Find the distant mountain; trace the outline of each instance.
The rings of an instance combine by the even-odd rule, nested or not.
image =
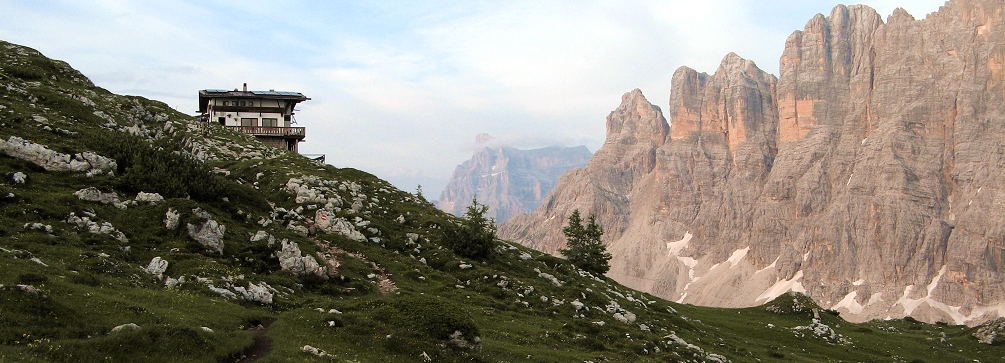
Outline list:
[[[553,254],[563,246],[562,223],[574,209],[596,215],[605,228],[609,251],[614,255],[610,276],[629,286],[678,302],[715,306],[742,307],[764,303],[787,291],[805,292],[821,305],[855,321],[911,316],[924,321],[974,324],[1005,314],[1005,99],[1005,21],[1002,0],[953,0],[921,21],[899,8],[886,20],[867,6],[835,6],[829,16],[817,15],[787,39],[777,78],[762,71],[752,62],[729,53],[712,76],[681,66],[672,79],[668,113],[671,123],[637,91],[629,92],[608,119],[607,141],[585,168],[567,173],[539,210],[500,226],[500,235]]]
[[[421,362],[649,362],[750,363],[778,361],[916,362],[933,357],[950,362],[999,362],[1004,328],[1002,321],[977,328],[929,325],[906,319],[850,324],[799,294],[786,294],[763,306],[745,309],[717,309],[669,302],[576,268],[564,260],[501,240],[491,258],[480,262],[453,254],[442,227],[459,221],[428,202],[362,171],[323,165],[286,150],[269,147],[253,137],[179,113],[163,103],[139,97],[116,95],[98,87],[66,63],[49,59],[32,49],[0,41],[0,352],[0,362],[356,362],[404,363]]]
[[[554,146],[530,150],[523,150],[504,147],[483,147],[475,152],[472,158],[457,167],[436,205],[441,209],[455,215],[462,215],[476,195],[480,203],[490,206],[488,215],[501,223],[520,213],[529,213],[538,207],[565,171],[584,166],[592,155],[585,146],[569,147]],[[492,138],[482,133],[477,139],[478,145],[483,145]]]

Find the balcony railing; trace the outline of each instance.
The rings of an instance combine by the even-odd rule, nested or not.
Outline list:
[[[298,137],[303,137],[305,134],[305,127],[276,127],[254,126],[227,126],[227,128],[246,134],[258,136],[281,136],[285,137],[289,136]]]

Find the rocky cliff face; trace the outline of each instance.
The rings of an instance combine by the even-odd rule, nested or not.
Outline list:
[[[459,216],[464,213],[474,197],[478,197],[479,202],[489,206],[488,216],[501,223],[520,213],[529,213],[538,207],[555,185],[560,175],[567,170],[584,166],[592,155],[585,146],[571,147],[559,147],[555,146],[531,150],[521,150],[509,147],[484,147],[474,153],[472,158],[457,167],[450,181],[442,193],[437,205],[440,209]],[[490,139],[485,135],[479,135],[478,143],[483,144]]]
[[[585,168],[565,174],[543,206],[530,215],[516,218],[500,227],[500,234],[553,254],[565,243],[559,228],[573,209],[596,214],[606,228],[608,248],[613,254],[611,276],[626,284],[676,301],[715,306],[749,306],[763,303],[787,291],[806,292],[823,306],[841,311],[851,321],[911,315],[922,320],[973,324],[1005,313],[1005,129],[1005,20],[1002,1],[954,0],[921,21],[898,8],[885,22],[873,9],[863,6],[836,6],[829,16],[818,15],[789,37],[780,60],[780,78],[775,78],[734,54],[727,55],[713,76],[682,67],[673,74],[670,101],[672,128],[637,90],[625,95],[621,106],[609,116],[607,142]]]

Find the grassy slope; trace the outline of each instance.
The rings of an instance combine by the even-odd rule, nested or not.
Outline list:
[[[795,327],[812,325],[814,305],[798,296],[784,296],[765,306],[743,309],[714,309],[672,303],[581,273],[560,259],[503,242],[497,257],[484,263],[465,261],[440,246],[439,227],[453,219],[427,202],[364,172],[318,165],[296,155],[276,152],[249,138],[212,125],[200,125],[154,100],[114,95],[96,87],[64,63],[47,59],[31,49],[0,42],[0,140],[16,135],[61,152],[123,153],[122,146],[108,140],[136,140],[156,147],[155,155],[169,161],[191,153],[207,160],[201,169],[181,162],[189,176],[181,184],[224,180],[218,195],[184,198],[178,195],[159,205],[135,205],[125,210],[75,198],[73,192],[92,185],[130,200],[142,185],[124,169],[114,177],[52,172],[0,153],[0,285],[0,361],[226,361],[253,344],[247,328],[267,319],[276,319],[270,330],[274,351],[261,362],[334,361],[415,362],[424,353],[437,361],[523,362],[714,361],[717,353],[732,362],[777,361],[992,362],[1004,355],[1002,347],[978,344],[967,327],[922,324],[903,320],[851,325],[826,311],[816,310],[822,323],[836,330],[837,340]],[[312,174],[333,183],[354,182],[367,199],[360,214],[344,209],[337,216],[371,222],[361,232],[381,242],[359,242],[331,233],[302,238],[277,222],[263,228],[255,222],[274,213],[266,201],[290,211],[310,203],[296,204],[292,194],[283,190],[289,178]],[[249,242],[248,236],[260,230],[295,241],[305,253],[316,253],[325,245],[360,254],[386,271],[399,289],[382,295],[371,276],[381,271],[347,253],[336,256],[342,264],[328,281],[294,276],[282,271],[265,241]],[[223,256],[206,249],[187,236],[184,224],[199,221],[187,211],[200,207],[227,227]],[[205,278],[216,286],[265,282],[283,292],[268,306],[220,296],[193,277]],[[78,230],[65,222],[68,215],[87,211],[115,226],[129,238],[129,243]],[[172,290],[142,270],[155,255],[170,262],[166,275],[191,280]],[[449,348],[445,334],[455,329],[480,336],[482,345],[478,352]],[[613,301],[638,316],[634,323],[621,323],[604,309]],[[167,230],[162,219],[169,208],[183,212],[181,229]],[[177,195],[178,185],[164,184],[143,191]],[[331,357],[316,357],[300,350],[307,344],[331,353]],[[142,329],[110,334],[112,326],[137,323]],[[36,296],[11,287],[17,284],[30,284],[43,292]],[[53,233],[23,227],[27,222],[51,225]],[[28,174],[27,184],[13,184],[14,171]],[[421,247],[408,244],[406,233],[418,233]],[[563,283],[557,287],[538,273],[554,274]],[[575,311],[573,300],[584,303],[590,311]],[[336,191],[343,200],[352,201],[351,191]],[[210,167],[226,169],[230,175],[209,172]],[[129,127],[139,136],[128,138],[122,131]],[[460,269],[461,262],[472,262],[473,268]]]

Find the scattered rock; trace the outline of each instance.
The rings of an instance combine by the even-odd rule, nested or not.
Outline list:
[[[120,325],[115,327],[111,329],[111,333],[116,333],[125,330],[138,330],[142,328],[138,325],[134,323],[128,323],[126,324]]]
[[[237,295],[233,292],[227,289],[219,288],[216,287],[212,285],[209,285],[208,287],[210,291],[231,299],[236,299]]]
[[[222,255],[224,246],[223,237],[226,230],[226,226],[218,223],[214,220],[210,219],[208,213],[203,212],[205,216],[195,213],[207,219],[200,225],[187,224],[187,228],[189,236],[202,245],[214,249]],[[201,211],[197,207],[196,211]]]
[[[584,304],[577,299],[578,300],[573,301],[570,303],[577,311],[582,310],[585,306],[585,304]]]
[[[539,277],[549,281],[550,282],[554,285],[560,287],[562,286],[562,283],[553,275],[547,273],[539,272]]]
[[[329,357],[333,358],[334,357],[330,354],[324,351],[306,344],[302,349],[303,352],[309,353],[318,357]]]
[[[173,230],[177,228],[179,224],[180,213],[179,213],[171,208],[169,208],[166,213],[164,221],[165,225],[168,230]]]
[[[287,229],[296,233],[299,235],[306,237],[309,235],[309,229],[305,226],[298,224],[295,222],[291,222],[287,225]]]
[[[792,329],[796,336],[802,337],[802,331],[806,331],[826,342],[832,344],[850,344],[850,341],[844,336],[839,334],[831,327],[821,322],[818,309],[813,309],[814,316],[809,326],[797,326]]]
[[[110,223],[106,222],[99,224],[91,220],[89,216],[78,217],[72,211],[65,222],[76,226],[81,229],[84,229],[91,233],[98,234],[106,234],[124,243],[128,243],[128,240],[124,234],[116,229]]]
[[[157,277],[159,279],[163,278],[163,274],[167,269],[169,264],[168,261],[164,260],[159,256],[153,258],[145,269],[146,272]]]
[[[111,204],[119,209],[125,209],[127,208],[126,204],[121,202],[115,192],[105,193],[94,187],[87,187],[89,188],[81,189],[73,194],[81,200],[99,202],[103,204]]]
[[[635,314],[620,307],[618,303],[612,300],[609,303],[606,308],[606,311],[612,315],[616,319],[624,323],[629,323],[633,322],[638,318]]]
[[[33,143],[16,136],[11,136],[8,140],[0,143],[0,150],[10,156],[33,163],[49,171],[86,172],[89,177],[105,172],[113,173],[117,168],[115,160],[98,155],[92,152],[85,152],[72,155],[59,153],[49,149],[42,145]]]
[[[146,202],[152,205],[156,205],[165,201],[164,197],[157,193],[146,193],[141,191],[137,195],[135,199],[136,202]]]
[[[1005,343],[1005,317],[1001,317],[994,320],[992,320],[980,325],[977,330],[973,335],[980,343],[992,345]]]
[[[451,333],[448,337],[449,339],[447,344],[453,348],[467,350],[476,351],[481,349],[481,341],[479,337],[474,337],[472,341],[468,341],[459,330],[455,330],[455,332]]]
[[[33,286],[29,285],[19,284],[14,286],[16,289],[26,293],[34,295],[38,295],[42,292]]]
[[[15,172],[13,175],[13,181],[18,184],[25,184],[27,176],[27,175],[22,172]]]
[[[248,240],[251,242],[256,242],[264,240],[268,241],[267,245],[270,247],[274,244],[276,240],[274,236],[264,231],[258,231]]]
[[[268,286],[265,282],[262,282],[258,285],[249,282],[247,288],[239,287],[240,286],[232,288],[238,293],[241,294],[244,300],[264,304],[272,304],[273,300],[273,294],[269,291]]]
[[[177,279],[169,277],[165,278],[165,285],[168,289],[172,289],[177,287],[179,286],[185,282],[185,276],[181,276]]]
[[[339,217],[333,217],[333,215],[323,210],[318,210],[315,215],[315,224],[318,228],[318,229],[327,233],[333,233],[342,235],[352,240],[360,242],[366,241],[366,237],[361,233],[355,229],[354,225],[346,219]]]
[[[50,234],[54,231],[51,225],[47,225],[40,223],[25,223],[23,228],[25,228],[33,230],[40,230]]]
[[[298,244],[285,239],[280,241],[282,246],[280,250],[275,253],[283,270],[296,275],[305,275],[311,273],[321,277],[327,277],[327,268],[320,265],[314,257],[309,255],[303,256]]]

